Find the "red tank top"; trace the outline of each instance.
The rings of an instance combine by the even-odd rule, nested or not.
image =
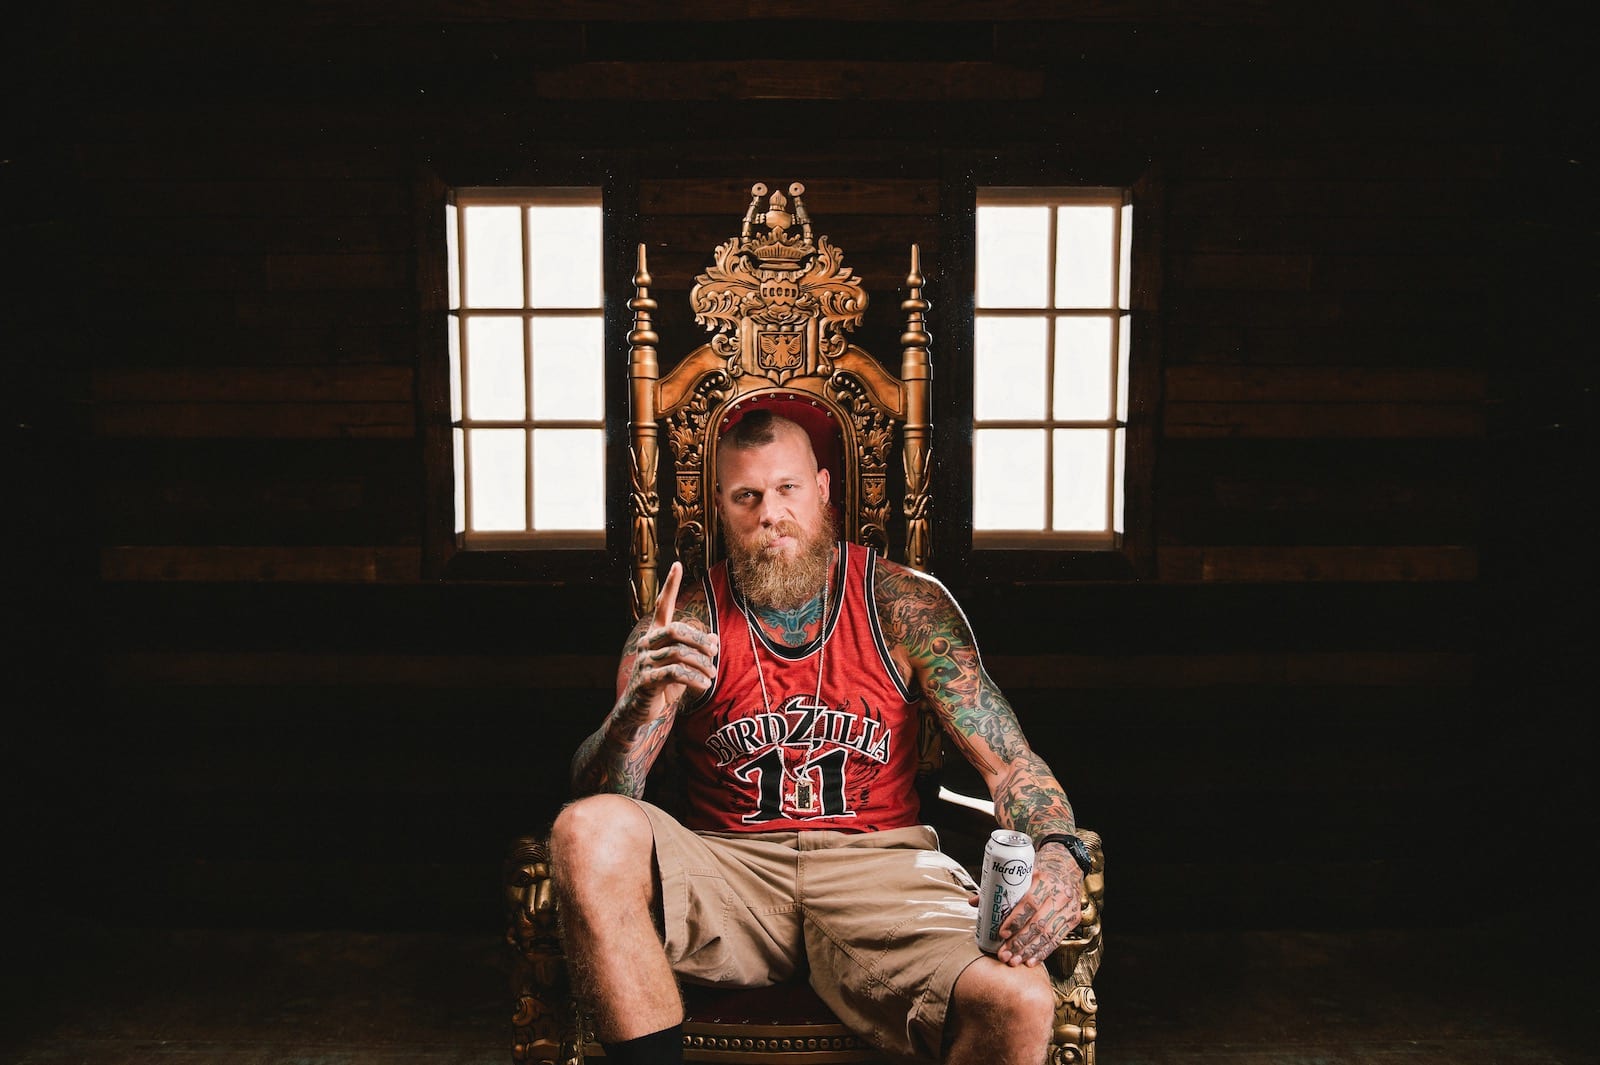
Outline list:
[[[899,678],[880,630],[873,591],[877,555],[872,549],[842,541],[829,586],[839,589],[818,638],[794,648],[770,641],[758,625],[751,627],[724,561],[713,567],[704,580],[711,618],[721,638],[716,681],[700,701],[681,710],[675,726],[688,790],[687,826],[699,830],[745,832],[820,829],[867,832],[919,824],[920,804],[913,784],[917,760],[918,700]],[[818,698],[819,658],[822,672]]]

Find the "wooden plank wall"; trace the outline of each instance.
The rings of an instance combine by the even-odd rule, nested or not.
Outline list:
[[[539,5],[337,4],[208,12],[154,1],[79,8],[25,69],[75,86],[36,108],[10,181],[30,207],[11,233],[44,269],[9,322],[25,349],[15,441],[42,524],[25,535],[17,595],[19,696],[30,709],[10,776],[13,829],[43,894],[133,920],[493,927],[504,841],[547,820],[561,800],[566,756],[604,709],[627,604],[619,582],[458,581],[426,573],[419,395],[428,360],[419,297],[419,230],[438,214],[419,176],[484,180],[614,163],[637,191],[636,229],[651,246],[665,352],[699,342],[685,299],[694,274],[736,225],[752,181],[808,183],[811,210],[877,298],[865,337],[892,352],[907,244],[924,246],[940,371],[941,256],[951,158],[1041,159],[1039,173],[1074,172],[1078,159],[1132,159],[1159,170],[1164,202],[1152,574],[1145,579],[1000,581],[981,571],[942,574],[966,604],[997,678],[1110,854],[1116,920],[1126,927],[1378,925],[1480,920],[1481,833],[1517,829],[1538,809],[1541,845],[1592,825],[1592,794],[1578,770],[1593,731],[1565,701],[1578,644],[1558,608],[1572,601],[1567,486],[1587,416],[1572,307],[1577,245],[1554,227],[1579,187],[1562,87],[1530,76],[1562,36],[1537,37],[1494,4],[1353,5],[1328,15],[1247,3],[1210,5],[1204,18],[1136,0],[1065,13],[1055,3],[923,4],[911,20],[894,4],[676,5],[674,22],[602,0]],[[1566,867],[1540,847],[1532,866],[1554,878]],[[108,863],[124,885],[111,901],[98,892]]]

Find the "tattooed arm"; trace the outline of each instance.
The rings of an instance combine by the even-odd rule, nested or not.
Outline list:
[[[602,725],[581,744],[572,761],[571,780],[575,796],[606,792],[642,797],[647,775],[661,753],[683,699],[706,690],[714,680],[718,638],[710,632],[705,595],[698,585],[684,591],[682,603],[677,601],[683,569],[675,562],[659,594],[655,611],[635,624],[623,653],[617,676],[618,699]]]
[[[936,715],[950,741],[982,776],[995,803],[995,816],[1000,825],[1037,839],[1048,833],[1073,833],[1075,819],[1067,797],[1047,764],[1031,749],[1007,700],[984,670],[973,634],[962,611],[941,583],[931,577],[886,561],[879,561],[875,600],[884,634],[929,711]],[[1033,888],[1011,913],[1001,931],[1009,937],[999,956],[1010,964],[1034,964],[1053,951],[1080,918],[1083,873],[1063,847],[1054,844],[1039,851]]]

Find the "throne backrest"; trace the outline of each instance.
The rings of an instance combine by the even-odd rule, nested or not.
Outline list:
[[[638,250],[630,350],[631,579],[635,618],[652,609],[658,590],[661,432],[665,428],[676,556],[691,573],[713,564],[720,556],[714,476],[718,438],[740,418],[765,405],[807,427],[820,462],[830,469],[841,535],[924,571],[929,563],[929,363],[918,246],[911,245],[898,378],[845,336],[862,322],[868,295],[827,236],[815,237],[799,182],[789,186],[789,196],[756,183],[738,235],[717,247],[712,265],[697,278],[690,297],[696,319],[713,335],[661,376],[645,247]],[[889,542],[889,464],[898,435],[904,474],[904,553],[891,553]]]
[[[677,557],[691,573],[716,563],[721,549],[715,505],[716,448],[720,435],[751,410],[765,405],[807,427],[820,463],[828,467],[841,535],[922,571],[929,567],[930,371],[919,247],[911,245],[898,378],[844,335],[862,322],[868,295],[827,236],[815,237],[799,183],[790,184],[787,195],[756,183],[738,235],[716,247],[712,265],[697,278],[690,297],[696,319],[713,334],[661,377],[645,246],[638,249],[630,349],[631,584],[634,619],[653,609],[658,589],[660,431],[665,428]],[[924,713],[919,731],[918,788],[927,809],[937,792],[944,759],[942,732],[930,715]],[[889,546],[889,464],[897,435],[904,473],[904,551],[895,557]]]

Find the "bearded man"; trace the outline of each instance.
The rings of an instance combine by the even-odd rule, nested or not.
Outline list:
[[[984,671],[965,617],[942,583],[837,538],[828,503],[830,484],[801,425],[759,409],[746,415],[718,441],[716,497],[728,558],[688,588],[676,562],[663,583],[655,611],[634,626],[621,659],[616,705],[572,760],[575,800],[557,817],[550,840],[567,954],[611,1063],[682,1061],[680,981],[748,987],[783,981],[804,967],[816,992],[851,1029],[895,1059],[991,1065],[1039,1065],[1049,1045],[1055,998],[1042,962],[1079,921],[1083,887],[1070,805],[1048,766],[1030,748],[1009,705]],[[987,782],[1000,824],[1040,840],[1032,885],[1004,922],[998,955],[982,954],[974,939],[976,889],[960,864],[941,853],[933,830],[921,824],[914,785],[918,712],[925,706]],[[688,808],[682,822],[642,799],[646,777],[671,737],[685,766]]]

